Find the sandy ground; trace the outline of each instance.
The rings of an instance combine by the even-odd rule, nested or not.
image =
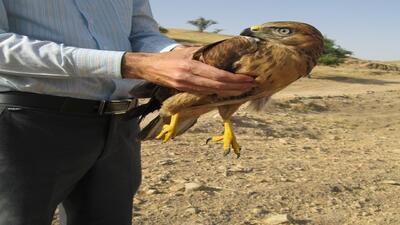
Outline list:
[[[271,224],[278,223],[276,213],[293,224],[324,224],[328,225],[345,224],[400,224],[400,74],[355,72],[350,69],[319,68],[315,70],[312,79],[303,79],[276,95],[265,112],[259,113],[248,113],[243,110],[234,117],[235,130],[239,141],[243,147],[241,159],[237,159],[232,155],[223,157],[220,143],[205,144],[206,138],[222,132],[221,120],[213,113],[204,116],[197,125],[186,134],[169,143],[147,142],[143,143],[143,185],[135,200],[136,206],[134,224]]]
[[[304,78],[275,96],[265,111],[258,113],[240,111],[232,118],[239,143],[243,146],[241,159],[236,159],[233,154],[223,157],[221,143],[205,143],[207,138],[222,132],[222,123],[215,113],[206,114],[190,131],[170,142],[163,144],[157,141],[144,142],[142,151],[143,169],[143,180],[141,188],[134,200],[135,206],[133,224],[153,225],[184,225],[201,224],[205,225],[260,224],[306,224],[331,225],[400,224],[400,73],[388,73],[380,71],[366,71],[350,67],[346,69],[320,67],[315,70],[311,79]]]

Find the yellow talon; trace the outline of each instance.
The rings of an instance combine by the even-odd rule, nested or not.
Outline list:
[[[241,148],[239,144],[238,144],[235,136],[233,132],[232,124],[230,120],[226,120],[225,122],[224,120],[224,134],[221,136],[215,136],[211,138],[211,140],[216,142],[219,141],[223,141],[223,145],[224,153],[225,155],[229,154],[231,148],[231,146],[238,158],[240,157],[240,152]]]
[[[170,124],[168,125],[164,125],[162,130],[158,135],[156,138],[157,139],[162,139],[163,137],[163,142],[166,142],[172,138],[174,138],[176,135],[176,130],[178,122],[179,117],[179,113],[175,113],[177,114],[172,115]]]

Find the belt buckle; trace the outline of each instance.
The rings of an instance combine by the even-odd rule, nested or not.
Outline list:
[[[119,100],[108,100],[110,101],[102,100],[100,103],[100,104],[98,112],[101,115],[117,115],[124,114],[134,106],[136,105],[137,101],[136,99],[123,99]],[[113,107],[115,108],[117,109],[113,109]]]

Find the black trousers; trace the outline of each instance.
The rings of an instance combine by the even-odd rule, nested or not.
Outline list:
[[[139,130],[136,118],[128,121],[116,116],[81,116],[22,109],[0,109],[0,225],[50,225],[57,205],[62,204],[65,214],[62,220],[62,224],[71,225],[131,225],[132,215],[132,204],[133,196],[140,184],[141,177]]]

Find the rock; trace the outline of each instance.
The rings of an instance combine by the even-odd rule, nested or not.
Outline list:
[[[190,214],[197,214],[201,211],[200,210],[194,207],[189,207],[191,208],[187,208],[185,211],[185,213]]]
[[[310,209],[311,212],[316,213],[320,213],[322,210],[322,208],[318,207],[314,207]]]
[[[168,181],[170,178],[170,174],[168,173],[164,173],[166,174],[162,174],[157,177],[159,181],[164,182]]]
[[[139,205],[144,203],[146,202],[142,199],[138,198],[134,198],[134,203],[135,205]]]
[[[267,211],[261,207],[257,207],[251,210],[252,214],[256,216],[257,217],[263,217],[266,213],[267,215]]]
[[[199,191],[205,188],[204,187],[202,184],[191,182],[193,183],[185,183],[184,188],[185,186],[185,192],[188,192]]]
[[[253,171],[253,168],[244,167],[240,166],[236,166],[227,170],[229,171],[227,172],[231,172],[236,173],[234,172],[241,173],[249,173]]]
[[[185,185],[183,184],[177,184],[172,186],[168,189],[172,192],[179,192],[185,190]]]
[[[217,171],[224,172],[227,170],[227,166],[222,165],[218,167],[217,170]]]
[[[363,208],[363,204],[361,202],[357,201],[355,201],[354,203],[353,201],[352,207],[358,209]]]
[[[288,214],[274,214],[276,215],[272,215],[263,220],[263,224],[270,225],[276,225],[289,223],[294,219]]]
[[[287,178],[283,177],[281,177],[280,180],[282,182],[293,182],[293,181]]]
[[[390,180],[385,180],[380,182],[382,183],[380,184],[384,184],[393,185],[400,186],[400,181]]]
[[[283,138],[279,138],[278,140],[280,143],[285,145],[289,143],[288,142],[287,140]]]
[[[149,188],[145,193],[149,195],[157,194],[160,193],[157,189],[153,188]]]
[[[362,212],[361,215],[364,216],[371,216],[372,214],[368,212]]]
[[[175,161],[169,159],[167,160],[162,160],[158,161],[158,164],[161,165],[171,165],[175,164]]]
[[[338,193],[342,192],[346,189],[345,188],[344,186],[340,184],[338,184],[331,186],[330,189],[331,192]]]

